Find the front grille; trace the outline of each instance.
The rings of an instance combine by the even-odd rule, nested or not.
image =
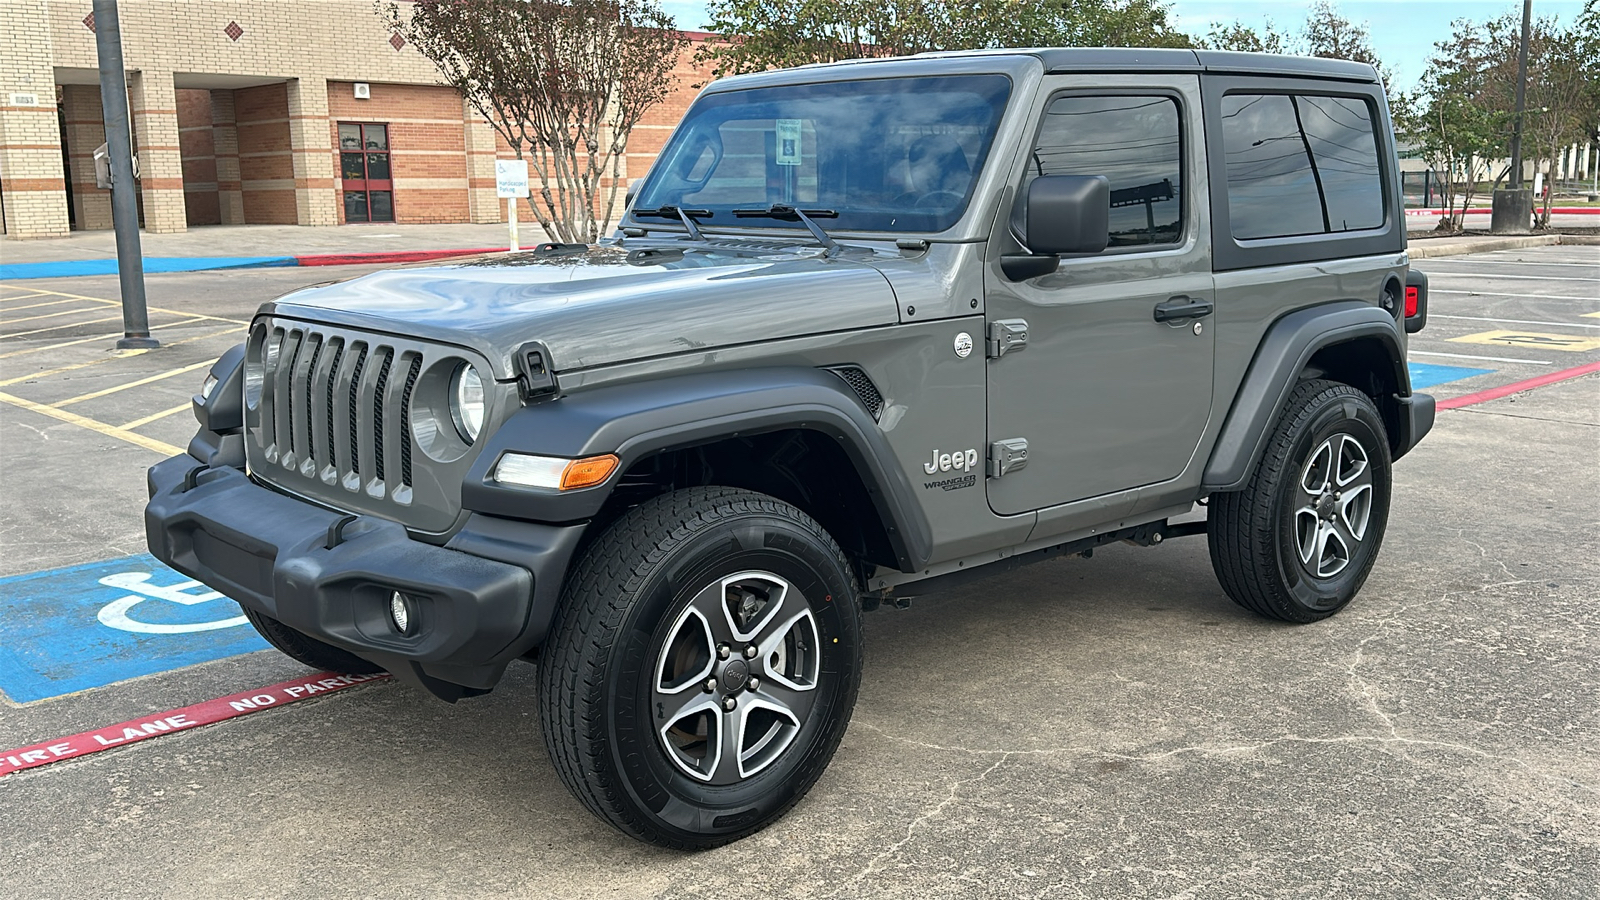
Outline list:
[[[336,508],[394,518],[423,531],[444,532],[460,513],[459,484],[476,451],[456,439],[440,385],[470,356],[457,349],[386,336],[285,320],[267,320],[253,330],[247,356],[247,379],[260,386],[257,392],[247,391],[247,454],[254,477]],[[488,375],[487,365],[475,359],[479,371]],[[417,445],[419,430],[430,445]],[[426,399],[417,393],[433,384]],[[439,418],[450,432],[441,433]]]

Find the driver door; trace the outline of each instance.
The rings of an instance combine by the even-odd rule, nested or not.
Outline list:
[[[999,355],[991,348],[987,380],[989,441],[1026,441],[1026,466],[986,480],[992,511],[1006,516],[1097,497],[1176,478],[1189,466],[1211,415],[1213,351],[1216,335],[1198,75],[1089,76],[1047,77],[1034,140],[1015,174],[1017,212],[995,237],[1004,252],[1026,252],[1022,201],[1032,178],[1042,174],[1103,175],[1111,182],[1110,245],[1102,253],[1063,258],[1056,273],[1013,281],[1002,272],[995,252],[986,271],[986,314],[991,334],[996,322],[1025,323],[1026,345]],[[1162,307],[1195,314],[1161,321]]]

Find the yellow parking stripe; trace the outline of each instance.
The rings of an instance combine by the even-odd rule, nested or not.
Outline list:
[[[185,452],[182,448],[134,432],[66,411],[57,409],[5,393],[0,392],[0,402],[8,404],[121,440],[166,456],[174,456]]]
[[[211,365],[213,361],[207,360],[186,366],[96,391],[76,396],[49,404],[53,408],[58,408],[84,401],[94,399],[189,372]]]
[[[149,307],[149,312],[195,317],[210,320],[228,322],[241,325],[248,325],[249,321],[206,315],[197,313],[180,311],[157,307]],[[37,289],[42,293],[66,298],[91,301],[114,306],[122,306],[121,301],[62,292]]]
[[[125,430],[139,427],[169,416],[183,412],[192,411],[193,407],[192,402],[187,402],[179,406],[143,417],[124,424],[118,427]]]
[[[104,334],[62,342],[50,345],[0,353],[0,359],[4,359],[39,352],[45,352],[57,349],[80,344],[120,338],[124,336],[122,332]],[[201,317],[185,321],[162,325],[161,328],[174,328],[188,326],[210,317]],[[231,328],[225,330],[212,333],[214,335],[234,332],[236,330]],[[186,340],[162,346],[171,346],[177,343],[187,342]]]
[[[5,302],[11,300],[29,299],[33,297],[41,296],[42,292],[38,289],[21,287],[12,285],[0,285],[0,290],[11,291],[28,291],[29,293],[14,296],[0,297],[0,302]]]
[[[88,320],[83,322],[63,324],[21,332],[5,334],[0,334],[0,340],[6,340],[24,337],[49,331],[120,320],[123,316],[118,315]]]
[[[1524,348],[1533,347],[1574,352],[1583,352],[1600,349],[1600,338],[1582,335],[1496,330],[1448,339],[1453,342],[1484,344]]]
[[[1582,314],[1583,316],[1588,317],[1600,318],[1600,311]]]
[[[72,298],[68,298],[36,303],[25,306],[18,306],[14,307],[10,306],[0,308],[0,312],[11,313],[36,308],[59,305],[66,303],[79,302]],[[18,299],[36,299],[39,295],[30,295],[32,296],[17,298]]]
[[[0,324],[9,325],[15,325],[32,321],[87,312],[101,312],[99,307],[79,307],[72,309],[15,319],[0,319]],[[77,302],[68,300],[59,302]]]
[[[21,382],[38,380],[55,375],[121,359],[142,355],[151,351],[147,349],[116,350],[106,356],[83,362],[0,380],[0,388]],[[227,334],[235,334],[237,329],[229,328],[222,330],[193,336],[170,342],[163,342],[162,349],[168,348]]]

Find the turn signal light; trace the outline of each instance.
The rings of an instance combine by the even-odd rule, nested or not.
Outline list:
[[[506,453],[497,465],[493,477],[497,482],[565,491],[589,487],[602,483],[612,474],[621,462],[615,454],[609,454],[573,460],[516,453]]]
[[[1419,297],[1419,289],[1415,286],[1407,286],[1405,289],[1405,317],[1410,318],[1416,316],[1418,311]]]
[[[569,490],[593,486],[604,482],[616,468],[620,461],[617,456],[608,454],[602,456],[587,458],[574,461],[567,466],[561,478],[560,490]]]

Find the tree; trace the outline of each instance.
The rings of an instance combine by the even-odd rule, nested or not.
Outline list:
[[[1475,192],[1477,160],[1498,153],[1504,145],[1504,126],[1509,117],[1494,104],[1491,89],[1494,58],[1486,27],[1464,19],[1452,23],[1452,37],[1437,43],[1415,94],[1401,95],[1395,103],[1395,122],[1400,135],[1416,144],[1429,166],[1442,175],[1445,212],[1438,226],[1443,231],[1459,231]],[[1455,204],[1460,197],[1459,213]]]
[[[1158,0],[901,0],[799,0],[778,4],[765,0],[711,0],[709,28],[723,39],[703,46],[698,58],[712,61],[717,76],[844,59],[908,55],[928,51],[1037,46],[1130,46],[1187,47],[1190,39],[1169,24],[1167,4]]]
[[[1392,83],[1392,76],[1373,49],[1368,28],[1364,23],[1358,24],[1342,16],[1330,0],[1318,0],[1310,8],[1301,36],[1305,55],[1325,58],[1349,60],[1369,64],[1375,68],[1386,86]]]
[[[1573,27],[1564,31],[1552,17],[1537,18],[1531,24],[1528,58],[1526,106],[1523,125],[1525,158],[1534,164],[1536,172],[1543,164],[1554,178],[1556,159],[1564,147],[1593,136],[1596,119],[1596,67],[1597,39],[1592,32],[1597,18],[1594,0],[1590,0]],[[1505,142],[1514,128],[1514,99],[1521,17],[1511,12],[1485,23],[1488,62],[1485,95],[1486,103],[1503,112]],[[1548,226],[1550,202],[1547,198],[1537,224]]]
[[[1260,31],[1237,21],[1230,24],[1219,22],[1212,22],[1208,35],[1199,42],[1205,49],[1276,53],[1282,54],[1291,52],[1292,41],[1289,35],[1276,29],[1269,18]]]
[[[655,0],[424,0],[403,4],[377,0],[379,13],[402,36],[438,67],[442,75],[491,125],[519,159],[529,161],[532,193],[528,203],[545,232],[564,242],[593,242],[608,228],[623,179],[621,171],[629,135],[646,111],[663,100],[672,86],[672,71],[687,42]]]

